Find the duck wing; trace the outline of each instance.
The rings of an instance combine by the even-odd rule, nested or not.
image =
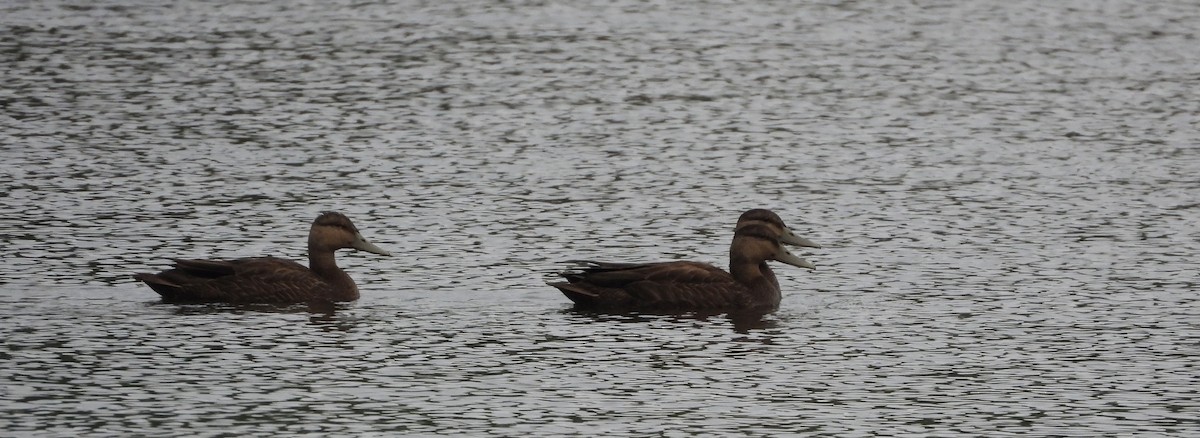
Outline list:
[[[308,301],[311,295],[328,287],[325,282],[301,264],[289,260],[271,257],[227,260],[174,260],[175,268],[155,274],[135,274],[135,278],[144,282],[161,295],[165,301],[178,302],[274,302],[279,303]]]
[[[745,297],[745,289],[726,272],[709,264],[693,262],[627,263],[614,263],[587,261],[576,261],[577,267],[561,274],[567,281],[548,284],[557,288],[578,305],[582,307],[669,310],[725,309],[740,307]]]

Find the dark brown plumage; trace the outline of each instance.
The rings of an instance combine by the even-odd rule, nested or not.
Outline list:
[[[580,308],[628,310],[678,311],[704,310],[709,311],[772,311],[778,308],[781,298],[778,281],[765,261],[772,260],[811,269],[815,266],[789,253],[782,243],[812,247],[820,246],[793,233],[774,212],[755,208],[746,212],[739,218],[730,249],[730,271],[726,272],[710,264],[686,261],[651,263],[611,263],[576,260],[577,268],[559,274],[567,281],[547,283],[562,292]]]
[[[357,229],[346,216],[335,212],[326,212],[317,217],[312,224],[308,239],[309,268],[289,260],[271,257],[224,260],[174,260],[175,267],[157,274],[145,273],[134,274],[135,278],[144,282],[169,302],[289,303],[354,301],[359,298],[358,288],[349,276],[335,264],[334,251],[343,248],[352,248],[382,255],[391,255],[365,240]]]

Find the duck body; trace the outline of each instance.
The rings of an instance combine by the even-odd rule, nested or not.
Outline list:
[[[309,268],[290,260],[272,257],[229,259],[231,260],[174,260],[174,268],[157,273],[134,273],[135,278],[145,283],[160,295],[165,302],[201,302],[268,303],[334,302],[353,301],[359,298],[358,288],[349,275],[336,266],[333,253],[339,248],[351,248],[384,255],[390,254],[367,242],[349,220],[339,213],[324,213],[315,220],[309,234]]]
[[[730,248],[730,268],[728,272],[707,263],[684,261],[649,263],[615,263],[574,260],[575,267],[559,274],[565,281],[547,283],[559,290],[579,308],[609,310],[685,311],[774,311],[779,307],[782,295],[776,276],[767,264],[769,259],[812,270],[812,264],[790,253],[782,244],[816,247],[820,245],[795,235],[775,213],[761,209],[746,211],[739,219]]]
[[[286,259],[270,257],[224,260],[194,260],[174,259],[174,268],[155,274],[135,274],[135,278],[144,282],[161,296],[165,302],[220,302],[243,303],[292,303],[322,301],[340,302],[358,300],[359,294],[356,284],[346,275],[344,279],[330,281],[320,277],[302,264]]]
[[[560,274],[567,282],[551,283],[579,307],[591,309],[628,309],[662,311],[712,310],[775,310],[782,299],[778,287],[764,276],[765,284],[742,284],[729,273],[711,264],[686,261],[664,262],[638,264],[579,261],[577,270]]]

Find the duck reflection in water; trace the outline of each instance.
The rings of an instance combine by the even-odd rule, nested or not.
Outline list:
[[[341,213],[327,212],[317,217],[312,224],[308,238],[309,268],[290,260],[271,257],[224,260],[174,260],[175,268],[157,273],[141,273],[133,275],[162,296],[163,301],[176,303],[185,302],[268,303],[276,304],[299,303],[327,303],[353,301],[360,297],[358,289],[351,277],[336,265],[334,255],[337,249],[348,248],[389,256],[390,254],[367,241],[349,219]]]
[[[560,310],[562,314],[570,316],[578,322],[591,324],[600,323],[605,324],[622,323],[643,324],[651,322],[666,322],[694,327],[699,326],[717,326],[727,324],[735,333],[746,334],[753,332],[774,329],[782,326],[778,313],[774,313],[750,310],[741,311],[656,311],[588,309],[575,306]]]
[[[763,209],[753,209],[742,214],[737,223],[730,249],[730,271],[726,272],[710,264],[686,261],[650,263],[614,263],[590,261],[573,261],[575,267],[559,274],[565,281],[547,282],[573,301],[578,309],[672,312],[698,311],[703,312],[727,312],[732,315],[763,314],[777,310],[782,298],[778,280],[766,262],[772,260],[803,268],[815,269],[813,264],[794,255],[785,248],[784,244],[817,248],[821,246],[793,233],[774,212]]]

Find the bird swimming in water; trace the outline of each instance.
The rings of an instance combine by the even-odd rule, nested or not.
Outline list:
[[[354,301],[360,297],[358,289],[351,277],[335,264],[335,250],[350,248],[387,256],[391,254],[365,240],[359,231],[345,215],[335,212],[326,212],[318,216],[312,224],[308,238],[309,268],[290,260],[272,257],[234,259],[230,260],[174,260],[174,268],[157,273],[138,273],[133,276],[160,294],[165,302],[289,303]]]
[[[818,244],[798,236],[788,228],[777,214],[765,209],[753,209],[742,214],[738,219],[730,249],[729,273],[707,263],[684,261],[649,263],[612,263],[589,261],[575,261],[578,267],[559,274],[566,282],[547,282],[562,292],[580,308],[591,309],[671,311],[773,311],[777,309],[782,297],[778,282],[767,261],[772,260],[807,269],[815,269],[814,265],[790,253],[782,244],[821,248]]]

